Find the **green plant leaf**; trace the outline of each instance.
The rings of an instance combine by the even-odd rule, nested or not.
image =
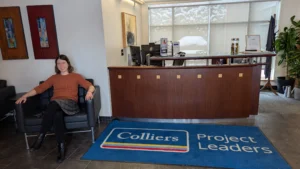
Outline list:
[[[294,21],[295,17],[295,15],[291,17],[291,21],[294,26],[298,25],[296,24],[298,23]]]
[[[275,41],[275,48],[277,55],[280,59],[279,58],[278,63],[279,67],[281,65],[287,69],[287,77],[291,76],[296,78],[300,77],[300,50],[297,49],[297,45],[300,45],[300,21],[295,21],[295,16],[292,16],[290,19],[292,25],[289,27],[285,27],[283,31],[279,33]]]
[[[300,21],[296,22],[295,20],[295,16],[292,16],[291,19],[290,19],[292,24],[296,27],[300,27]]]

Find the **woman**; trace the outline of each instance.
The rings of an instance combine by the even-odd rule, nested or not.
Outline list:
[[[46,134],[54,125],[59,155],[56,161],[60,163],[64,160],[65,156],[64,133],[65,133],[64,118],[64,113],[68,115],[73,115],[79,112],[78,101],[78,85],[80,85],[86,89],[87,93],[85,97],[86,100],[89,100],[93,98],[93,93],[95,89],[93,85],[89,81],[85,80],[82,76],[73,72],[74,69],[70,63],[68,57],[64,55],[61,55],[55,59],[55,70],[56,74],[47,79],[45,82],[36,87],[32,90],[24,95],[16,101],[16,105],[17,104],[25,103],[28,97],[34,96],[38,94],[42,93],[53,86],[54,88],[53,92],[53,96],[43,115],[41,131],[37,139],[31,147],[30,150],[32,151],[36,150],[40,148]]]

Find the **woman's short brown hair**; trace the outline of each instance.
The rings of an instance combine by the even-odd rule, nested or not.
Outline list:
[[[59,69],[57,67],[57,61],[58,59],[63,60],[65,60],[68,64],[68,72],[71,73],[75,70],[74,69],[70,62],[68,57],[65,55],[60,55],[56,58],[55,63],[55,71],[58,75],[59,74],[61,73]]]

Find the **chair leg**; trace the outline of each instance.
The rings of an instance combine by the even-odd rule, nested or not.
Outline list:
[[[92,143],[95,143],[94,132],[94,127],[91,127],[92,137]]]
[[[29,146],[28,142],[27,135],[28,134],[24,133],[26,146],[26,149],[29,150]]]

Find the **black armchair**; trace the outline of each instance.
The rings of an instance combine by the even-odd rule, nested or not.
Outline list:
[[[99,113],[101,108],[100,91],[100,86],[95,86],[96,89],[94,93],[94,99],[86,101],[85,96],[87,91],[82,87],[78,85],[78,104],[81,112],[71,116],[66,115],[64,118],[65,120],[65,126],[69,133],[91,132],[92,136],[92,142],[94,143],[95,138],[94,137],[94,128],[99,117]],[[41,114],[45,109],[50,101],[50,100],[53,95],[53,87],[40,94],[29,98],[28,98],[25,104],[16,104],[16,117],[19,131],[23,132],[25,136],[25,140],[27,149],[29,149],[28,141],[27,138],[36,136],[28,133],[36,133],[40,131],[42,120]],[[93,84],[93,79],[86,79],[89,81]]]
[[[6,114],[13,110],[14,108],[14,103],[10,100],[9,100],[10,98],[15,96],[16,94],[15,87],[13,86],[7,86],[7,84],[6,80],[0,80],[0,119]]]

